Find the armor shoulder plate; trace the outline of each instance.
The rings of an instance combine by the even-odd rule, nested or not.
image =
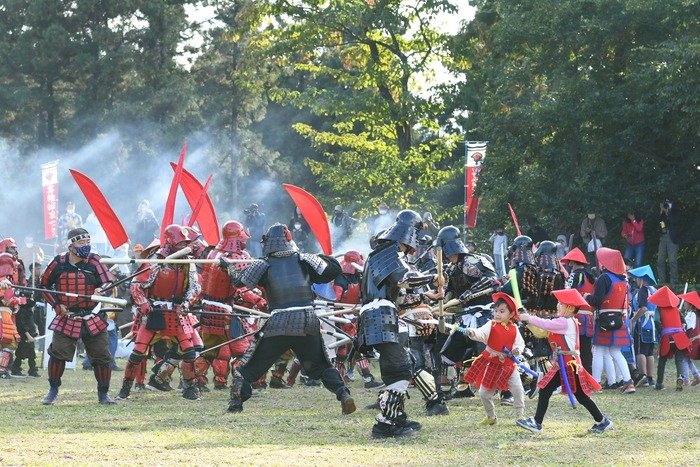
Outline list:
[[[323,273],[327,266],[326,262],[321,258],[317,255],[306,253],[302,253],[298,256],[300,256],[300,260],[307,264],[319,275]]]
[[[399,258],[398,249],[398,244],[393,243],[384,248],[376,250],[369,255],[365,273],[369,274],[376,288],[390,275],[395,271],[404,266]]]
[[[240,281],[247,287],[251,289],[255,288],[258,284],[260,280],[265,273],[269,267],[268,261],[261,259],[257,259],[246,268],[244,270],[241,277]]]

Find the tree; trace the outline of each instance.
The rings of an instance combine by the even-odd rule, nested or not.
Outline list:
[[[445,94],[450,112],[467,110],[469,115],[459,121],[470,139],[490,140],[489,155],[481,179],[482,206],[489,228],[506,219],[506,202],[511,202],[533,222],[540,222],[553,236],[560,232],[572,232],[588,210],[593,210],[608,218],[610,232],[619,232],[620,222],[627,210],[638,207],[650,215],[660,199],[675,191],[692,194],[690,199],[697,199],[699,95],[691,90],[699,86],[698,23],[687,19],[700,13],[697,2],[612,1],[532,1],[477,0],[477,17],[452,41],[453,69],[464,78]],[[621,240],[612,236],[612,246],[621,246]],[[653,223],[646,233],[654,241]]]
[[[440,185],[454,170],[448,163],[453,142],[451,138],[440,134],[435,120],[441,104],[417,93],[415,83],[437,61],[443,58],[445,36],[431,28],[430,23],[440,11],[455,11],[450,1],[316,1],[294,2],[271,1],[273,15],[267,35],[268,39],[267,51],[273,63],[289,75],[298,76],[295,87],[285,87],[283,83],[271,91],[272,98],[283,104],[305,109],[326,121],[321,127],[298,121],[294,126],[297,132],[309,140],[324,157],[316,159],[307,158],[306,162],[323,190],[322,199],[330,204],[350,199],[358,202],[365,209],[382,201],[398,206],[419,205],[431,207],[431,189]]]

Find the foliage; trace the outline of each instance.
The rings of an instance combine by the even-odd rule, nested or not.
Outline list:
[[[597,211],[608,223],[610,246],[622,246],[618,233],[623,217],[631,209],[640,211],[648,221],[648,244],[655,245],[654,217],[658,214],[658,203],[667,197],[678,198],[677,206],[686,210],[684,230],[690,234],[697,219],[698,180],[700,102],[694,89],[700,84],[700,50],[698,22],[687,20],[700,12],[698,2],[679,0],[665,2],[645,1],[533,1],[480,0],[475,3],[479,13],[451,43],[455,71],[464,77],[445,94],[453,109],[470,111],[459,123],[468,130],[468,139],[490,140],[489,155],[481,180],[483,218],[489,228],[508,220],[506,203],[511,201],[527,227],[544,227],[552,238],[562,232],[575,232],[586,212]]]
[[[432,206],[430,191],[440,185],[453,169],[445,163],[454,141],[438,134],[436,120],[440,104],[421,96],[413,88],[413,81],[428,71],[430,66],[444,58],[444,35],[430,27],[430,23],[438,12],[455,10],[449,1],[384,1],[370,2],[349,0],[326,2],[301,2],[271,1],[273,16],[268,34],[270,59],[290,75],[300,76],[299,81],[283,82],[270,95],[280,103],[306,109],[325,120],[322,125],[314,126],[306,122],[298,122],[293,126],[299,134],[310,140],[314,148],[324,154],[325,158],[310,158],[306,161],[322,190],[322,199],[329,204],[350,200],[364,207],[364,212],[383,201],[398,206],[416,205]]]

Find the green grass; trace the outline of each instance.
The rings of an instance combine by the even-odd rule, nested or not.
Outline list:
[[[57,405],[48,408],[39,404],[48,387],[46,378],[1,380],[0,429],[3,438],[0,465],[113,464],[163,465],[181,463],[203,465],[248,464],[303,465],[334,464],[448,465],[467,464],[490,465],[516,464],[697,465],[700,458],[700,385],[676,392],[673,387],[660,392],[645,387],[626,397],[612,390],[593,395],[601,410],[615,422],[614,430],[599,436],[585,433],[593,421],[582,406],[572,411],[565,396],[553,396],[542,434],[533,434],[515,426],[513,407],[497,407],[498,425],[487,427],[478,424],[485,414],[477,398],[449,402],[451,413],[446,417],[424,417],[419,392],[413,388],[406,408],[410,416],[424,424],[423,430],[409,439],[381,441],[372,440],[369,435],[375,412],[361,408],[373,402],[376,392],[363,389],[360,382],[353,383],[353,394],[360,410],[349,416],[341,416],[339,403],[326,389],[297,386],[288,390],[267,390],[248,401],[242,414],[226,414],[228,391],[211,391],[199,402],[186,401],[176,393],[133,392],[131,399],[111,408],[97,405],[93,372],[66,370]],[[113,373],[111,394],[116,395],[123,373]],[[536,401],[526,400],[526,414],[533,415]],[[667,383],[674,383],[672,365],[667,371]]]

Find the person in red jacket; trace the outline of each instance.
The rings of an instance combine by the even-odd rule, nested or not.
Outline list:
[[[627,215],[622,224],[621,235],[626,243],[626,247],[624,255],[625,260],[634,260],[634,266],[637,267],[642,264],[645,247],[644,221],[639,215],[631,210]]]
[[[677,390],[682,390],[683,380],[681,369],[685,356],[689,354],[691,343],[683,328],[679,307],[680,299],[665,285],[648,298],[648,302],[656,305],[661,321],[661,337],[659,347],[659,359],[657,367],[657,378],[655,389],[660,390],[664,389],[663,383],[666,361],[673,356],[675,360],[677,376]]]

